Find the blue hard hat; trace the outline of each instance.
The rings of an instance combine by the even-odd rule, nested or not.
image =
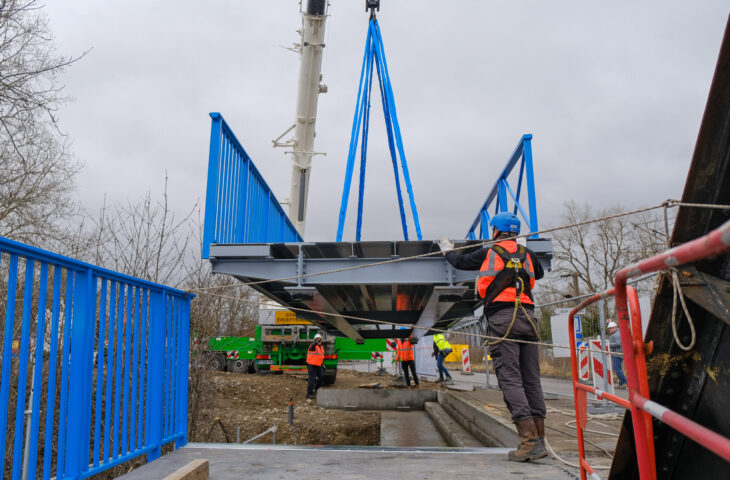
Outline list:
[[[507,212],[501,212],[493,216],[490,222],[490,226],[496,228],[501,232],[519,233],[521,223],[517,216],[511,213]]]

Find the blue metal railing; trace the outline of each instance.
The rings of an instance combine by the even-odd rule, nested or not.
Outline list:
[[[185,292],[104,269],[0,237],[0,302],[2,342],[0,388],[0,478],[80,479],[86,478],[143,454],[152,460],[160,456],[161,445],[174,441],[177,447],[186,444],[190,296]]]
[[[503,170],[488,194],[485,201],[466,235],[467,239],[486,239],[490,238],[489,224],[490,220],[489,209],[494,201],[494,214],[511,210],[515,215],[521,216],[525,220],[528,233],[539,231],[538,224],[531,142],[532,134],[526,134],[522,137]],[[520,168],[516,183],[516,194],[510,185],[509,180],[510,175],[518,161],[520,161]],[[523,180],[526,185],[529,216],[520,200],[522,191]],[[512,204],[512,209],[507,198],[511,198]],[[529,238],[537,238],[539,235],[533,235]]]
[[[282,209],[278,201],[220,113],[210,113],[212,120],[202,253],[202,258],[209,258],[209,248],[211,244],[295,242],[303,240]]]

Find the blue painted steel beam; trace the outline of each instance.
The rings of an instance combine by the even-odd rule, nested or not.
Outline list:
[[[514,214],[520,213],[525,221],[527,226],[523,231],[535,232],[539,230],[538,224],[532,152],[531,146],[532,134],[524,134],[520,140],[494,184],[466,235],[467,239],[476,239],[478,230],[480,239],[490,238],[490,230],[488,226],[490,208],[496,213],[512,210]],[[519,160],[520,168],[516,183],[517,187],[516,195],[509,181],[509,177]],[[526,184],[529,216],[525,211],[524,204],[521,200],[523,179]],[[507,200],[511,197],[514,204],[511,209]],[[529,238],[538,238],[538,235],[533,235]]]

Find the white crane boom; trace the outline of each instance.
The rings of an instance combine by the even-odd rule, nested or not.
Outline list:
[[[327,87],[321,83],[322,78],[321,71],[325,29],[327,0],[307,0],[307,7],[302,12],[301,42],[298,46],[300,61],[295,123],[277,139],[273,141],[275,147],[292,147],[292,164],[292,175],[290,195],[288,201],[288,214],[291,221],[303,237],[305,227],[306,209],[312,156],[316,154],[313,149],[314,143],[318,97],[320,93],[326,93]],[[293,138],[285,142],[278,142],[281,138],[294,129]]]

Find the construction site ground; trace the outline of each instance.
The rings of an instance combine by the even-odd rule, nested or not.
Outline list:
[[[328,445],[380,445],[380,414],[376,412],[358,412],[324,409],[306,398],[307,372],[289,372],[279,375],[260,375],[205,371],[201,392],[201,398],[197,415],[191,415],[190,442],[235,443],[239,437],[242,443],[277,424],[277,444],[305,445],[309,444]],[[362,385],[380,383],[385,387],[396,379],[390,375],[379,375],[343,369],[339,369],[335,384],[324,388],[348,389],[357,388]],[[288,404],[291,399],[294,406],[294,425],[288,425]],[[273,443],[270,434],[255,443]],[[439,388],[435,383],[423,383],[422,388]]]
[[[319,407],[315,401],[308,402],[306,398],[306,372],[290,372],[280,375],[257,375],[207,371],[199,409],[191,428],[189,442],[195,442],[198,449],[204,444],[211,444],[244,442],[277,424],[278,428],[275,449],[285,445],[304,447],[308,445],[329,446],[363,446],[376,449],[380,444],[381,412],[333,410]],[[552,448],[567,461],[575,463],[577,459],[577,441],[575,435],[575,420],[572,397],[548,395],[546,401],[548,412],[546,420],[546,435]],[[609,465],[623,415],[613,414],[589,416],[588,429],[596,431],[587,433],[586,453],[590,463],[594,465]],[[472,384],[460,380],[461,375],[455,371],[456,388],[463,388],[468,391],[449,389],[451,393],[464,396],[470,401],[480,405],[493,414],[509,419],[509,414],[499,390],[472,389]],[[384,375],[341,368],[338,372],[336,384],[322,388],[349,389],[380,384],[380,388],[396,388],[394,375]],[[552,459],[545,461],[565,473],[565,478],[571,478],[578,471]],[[420,389],[442,389],[449,388],[423,377]],[[498,449],[484,449],[484,458],[502,459],[506,454]],[[405,469],[421,455],[412,452],[401,459]],[[288,404],[291,399],[294,406],[294,425],[288,425]],[[260,445],[273,443],[271,433],[254,442]],[[470,457],[463,464],[470,464],[478,459]],[[386,450],[382,450],[383,459],[389,458]],[[527,472],[530,468],[526,467],[515,471]],[[240,450],[229,455],[243,455]],[[336,453],[331,461],[338,459]],[[432,446],[443,448],[442,444]],[[523,478],[533,478],[526,474]],[[190,455],[189,450],[183,457]]]

